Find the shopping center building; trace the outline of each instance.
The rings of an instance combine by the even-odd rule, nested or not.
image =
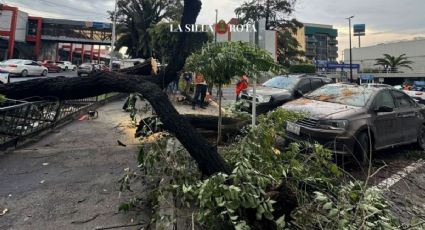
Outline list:
[[[410,40],[400,41],[384,43],[376,45],[352,49],[352,60],[353,64],[359,64],[360,66],[359,73],[356,75],[373,75],[375,79],[379,80],[384,83],[393,84],[400,84],[407,80],[408,81],[421,81],[425,80],[425,38],[417,38]],[[402,67],[397,69],[396,73],[392,73],[389,68],[385,69],[385,67],[376,65],[376,58],[383,58],[385,53],[396,57],[405,53],[405,56],[408,60],[414,62],[410,65],[412,69]],[[344,62],[349,64],[349,51],[347,48],[344,52]]]
[[[71,20],[46,18],[35,16],[31,16],[15,7],[0,4],[0,61],[12,58],[22,58],[36,60],[68,60],[78,64],[85,62],[100,61],[108,57],[106,47],[111,44],[112,28],[110,23],[86,21],[77,21]]]

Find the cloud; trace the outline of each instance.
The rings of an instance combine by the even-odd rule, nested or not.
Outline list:
[[[302,22],[306,22],[332,25],[339,30],[339,42],[340,52],[348,46],[348,23],[345,18],[355,14],[352,23],[362,23],[366,24],[367,35],[363,38],[363,45],[371,45],[388,41],[406,39],[410,39],[421,36],[425,36],[425,30],[424,26],[425,18],[423,11],[425,4],[425,0],[358,0],[354,1],[350,0],[297,0],[296,11],[294,16]],[[104,21],[108,21],[108,17],[107,10],[113,10],[114,0],[9,0],[6,2],[19,6],[23,10],[35,15],[48,17],[87,20]],[[229,20],[235,16],[234,9],[242,4],[245,0],[203,0],[202,8],[199,16],[197,22],[203,24],[212,24],[215,20],[215,9],[218,9],[219,19]]]

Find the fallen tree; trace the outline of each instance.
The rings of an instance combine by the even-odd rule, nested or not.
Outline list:
[[[139,77],[137,71],[132,71],[131,75],[112,72],[106,73],[96,73],[87,77],[73,78],[67,78],[63,77],[39,79],[9,84],[0,86],[0,93],[11,99],[20,99],[34,96],[47,97],[56,97],[61,100],[86,98],[112,92],[134,93],[134,92],[142,94],[146,100],[150,103],[164,124],[165,128],[175,135],[176,137],[188,151],[197,163],[200,170],[203,174],[208,176],[218,172],[229,172],[229,169],[225,162],[214,147],[209,144],[190,124],[184,117],[180,116],[166,96],[161,90],[178,77],[178,73],[183,67],[186,59],[189,54],[187,50],[190,45],[188,41],[189,34],[185,32],[179,33],[177,43],[170,62],[162,76],[144,75]],[[181,25],[194,24],[202,6],[201,0],[185,0],[184,5],[183,14],[181,20]]]

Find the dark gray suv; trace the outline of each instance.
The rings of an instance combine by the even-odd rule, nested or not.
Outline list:
[[[257,114],[266,113],[280,106],[289,101],[297,99],[303,95],[324,85],[332,82],[331,79],[324,77],[326,76],[316,75],[301,74],[297,75],[277,76],[265,82],[256,89],[256,108]],[[253,92],[252,89],[241,94],[241,99],[243,103],[242,110],[250,112],[252,107],[252,98]]]
[[[306,114],[305,118],[295,123],[288,122],[286,128],[287,138],[293,141],[316,141],[337,153],[346,154],[354,154],[360,161],[367,164],[371,149],[378,150],[411,143],[418,143],[421,148],[425,150],[425,108],[418,104],[409,96],[402,91],[387,87],[371,87],[346,84],[328,84],[306,95],[302,98],[285,104],[282,108],[288,110],[302,112]]]

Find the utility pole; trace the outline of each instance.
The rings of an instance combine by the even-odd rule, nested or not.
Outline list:
[[[116,34],[116,25],[117,5],[117,1],[119,0],[115,0],[113,16],[112,21],[112,36],[110,56],[110,60],[109,67],[112,72],[113,60],[112,55],[114,51],[115,46]]]
[[[354,82],[353,78],[352,61],[352,51],[351,34],[351,19],[355,17],[354,16],[352,16],[345,19],[348,19],[349,23],[349,45],[350,61],[350,82]]]

